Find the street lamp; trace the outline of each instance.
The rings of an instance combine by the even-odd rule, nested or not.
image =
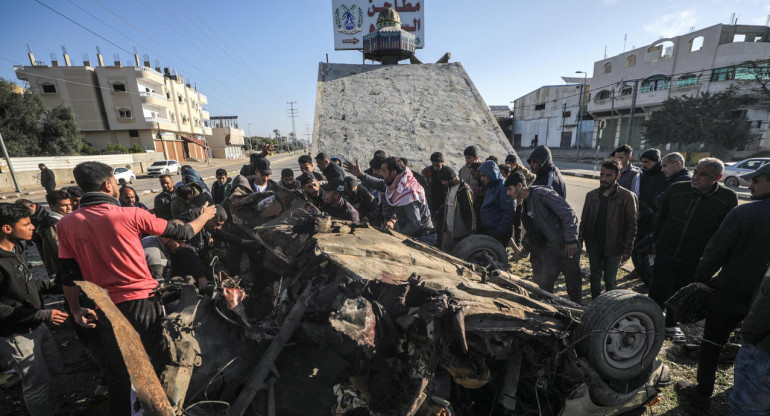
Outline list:
[[[252,123],[248,123],[247,126],[247,133],[248,137],[247,139],[250,153],[253,149],[252,148],[250,136],[250,127]]]
[[[578,112],[578,119],[576,139],[577,148],[576,155],[576,161],[580,160],[579,159],[580,147],[580,136],[582,124],[582,107],[584,92],[584,87],[587,81],[587,72],[581,71],[577,71],[574,73],[580,73],[584,74],[584,81],[580,87],[579,105]]]

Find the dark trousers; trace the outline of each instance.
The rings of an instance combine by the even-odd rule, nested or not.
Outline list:
[[[657,303],[661,310],[665,310],[665,301],[680,289],[688,284],[694,282],[694,276],[697,264],[676,261],[666,256],[658,254],[655,259],[650,290],[648,296]],[[673,314],[666,313],[666,328],[676,326],[676,322]]]
[[[122,302],[116,305],[137,332],[157,374],[163,369],[166,347],[162,332],[163,313],[161,304],[155,297],[144,299]],[[107,358],[110,405],[110,415],[115,416],[131,415],[131,384],[128,372],[113,332],[112,326],[106,316],[99,310],[98,326]]]
[[[546,247],[545,249],[537,253],[531,253],[530,257],[533,273],[533,279],[538,285],[542,289],[553,294],[555,283],[560,273],[564,273],[568,295],[571,301],[580,304],[582,303],[582,278],[579,265],[579,253],[570,258],[564,254],[564,250],[550,247]]]
[[[607,291],[614,290],[617,288],[616,281],[617,274],[620,264],[621,256],[606,256],[598,250],[594,250],[594,252],[589,252],[591,295],[593,300],[602,293],[602,276]]]
[[[650,285],[652,274],[652,266],[650,265],[649,256],[652,252],[652,239],[648,236],[644,236],[633,245],[631,257],[635,269],[639,277],[645,284]]]
[[[718,361],[723,345],[727,343],[730,335],[737,327],[745,317],[749,309],[748,305],[724,300],[723,295],[718,291],[714,293],[706,318],[703,337],[700,349],[699,363],[697,373],[698,389],[702,394],[710,396],[713,394]]]
[[[522,240],[522,224],[521,217],[523,209],[523,204],[517,202],[515,212],[513,225],[514,231],[514,240],[517,246],[521,246]]]

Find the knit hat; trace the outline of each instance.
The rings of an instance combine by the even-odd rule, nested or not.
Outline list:
[[[456,173],[455,172],[451,167],[447,166],[443,166],[439,172],[438,176],[441,181],[450,181],[456,177]]]
[[[346,176],[344,179],[346,189],[351,190],[359,185],[360,181],[356,178],[352,176]]]
[[[310,172],[305,172],[299,176],[299,177],[295,179],[300,183],[300,185],[304,187],[307,184],[312,182],[316,180],[315,176]]]
[[[654,148],[646,150],[640,157],[640,161],[643,158],[653,161],[656,163],[660,163],[661,159],[661,154],[660,150]]]
[[[345,191],[345,184],[343,180],[339,179],[333,179],[321,186],[321,189],[328,192],[329,191],[336,191],[342,193]]]

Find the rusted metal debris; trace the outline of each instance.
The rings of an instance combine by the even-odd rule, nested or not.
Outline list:
[[[151,416],[173,416],[175,413],[149,359],[138,334],[108,296],[106,291],[90,282],[84,281],[76,281],[76,283],[102,310],[111,323],[117,342],[124,360],[132,383],[145,414]]]

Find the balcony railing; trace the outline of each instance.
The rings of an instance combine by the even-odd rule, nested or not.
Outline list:
[[[142,97],[149,97],[161,100],[166,101],[168,100],[166,96],[164,95],[153,92],[141,92],[138,94]]]
[[[148,123],[171,123],[171,120],[167,119],[168,118],[152,117],[145,117],[145,121]]]

